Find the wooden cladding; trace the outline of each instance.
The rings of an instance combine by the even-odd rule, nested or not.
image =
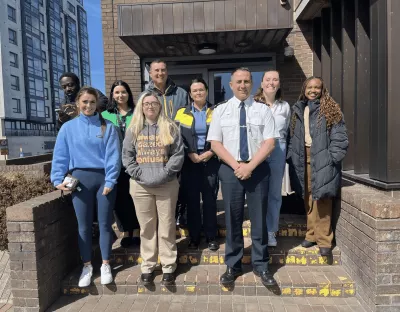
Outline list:
[[[192,33],[269,29],[293,28],[293,10],[291,6],[282,7],[279,0],[222,0],[208,1],[204,0],[202,1],[168,3],[159,3],[120,5],[118,7],[119,23],[119,36],[135,36]]]

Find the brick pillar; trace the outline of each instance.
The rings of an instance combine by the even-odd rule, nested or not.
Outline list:
[[[357,287],[357,297],[369,311],[377,312],[400,311],[400,200],[386,195],[382,191],[344,180],[341,197],[341,207],[336,228],[336,241],[342,252],[342,264],[354,280]]]
[[[10,273],[14,307],[15,312],[30,311],[44,311],[61,295],[61,283],[66,274],[76,267],[79,261],[79,253],[77,243],[77,227],[75,214],[71,202],[70,195],[63,200],[60,196],[60,192],[56,191],[7,208],[7,224],[10,258]]]

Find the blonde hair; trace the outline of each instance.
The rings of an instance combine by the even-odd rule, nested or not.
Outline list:
[[[165,115],[160,102],[156,93],[150,91],[144,93],[139,99],[135,107],[132,120],[128,128],[129,131],[132,131],[134,143],[142,130],[143,130],[145,122],[145,117],[143,111],[143,102],[146,97],[153,96],[155,97],[160,106],[160,110],[157,121],[157,125],[159,129],[159,135],[161,143],[165,146],[171,145],[174,141],[174,138],[179,134],[179,130],[175,122]]]

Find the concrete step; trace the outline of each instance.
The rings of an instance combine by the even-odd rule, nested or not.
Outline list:
[[[337,246],[333,250],[333,257],[322,257],[319,253],[319,249],[315,246],[307,249],[300,246],[300,244],[303,239],[298,237],[280,237],[278,240],[278,246],[269,248],[270,260],[270,264],[281,265],[321,266],[332,265],[340,265],[340,250]],[[178,252],[178,263],[188,265],[223,265],[225,252],[225,238],[219,238],[220,249],[214,253],[207,248],[207,243],[203,240],[197,250],[188,250],[189,238],[177,238]],[[140,264],[142,260],[138,246],[126,249],[120,247],[120,240],[117,240],[113,246],[112,258],[110,260],[114,263],[122,265],[133,265]],[[245,248],[242,262],[244,265],[251,264],[251,247],[252,243],[251,238],[244,238],[244,244]],[[100,252],[98,248],[95,251],[97,257],[100,257]]]
[[[290,215],[286,214],[280,216],[279,226],[279,230],[277,234],[278,237],[305,237],[306,231],[306,220],[305,216],[299,215]],[[221,237],[226,237],[225,215],[223,211],[219,211],[217,214],[218,230],[218,235]],[[249,216],[245,216],[245,221],[243,223],[243,237],[251,237],[251,223],[248,217]],[[189,237],[189,231],[186,227],[182,228],[178,226],[176,232],[177,238],[184,237]],[[115,223],[113,227],[118,238],[121,234],[116,227]],[[134,232],[134,236],[139,236],[139,230]],[[247,214],[247,208],[245,211],[245,215]]]
[[[177,277],[175,285],[166,287],[160,284],[162,272],[157,270],[154,284],[146,287],[140,282],[140,266],[136,265],[114,267],[113,271],[115,278],[114,282],[108,285],[100,285],[99,269],[94,274],[93,282],[89,287],[81,288],[77,287],[81,268],[76,269],[63,281],[62,290],[63,295],[110,295],[117,294],[134,295],[138,294],[157,295],[232,295],[255,296],[279,296],[302,297],[350,297],[355,296],[355,285],[343,268],[338,266],[322,267],[284,266],[270,266],[270,269],[278,283],[278,287],[267,288],[262,285],[259,278],[253,274],[251,266],[243,266],[244,274],[237,279],[233,288],[222,287],[219,282],[220,275],[224,273],[226,266],[201,265],[197,266],[179,265],[176,273]]]

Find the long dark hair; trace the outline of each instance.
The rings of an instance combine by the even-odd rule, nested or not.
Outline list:
[[[127,92],[129,96],[127,104],[129,105],[127,106],[133,110],[135,106],[132,93],[130,88],[128,84],[125,82],[121,80],[116,80],[111,87],[110,95],[109,98],[109,102],[107,106],[107,111],[111,113],[114,113],[117,108],[117,104],[115,100],[114,99],[113,94],[115,87],[120,86],[124,87]]]
[[[267,104],[266,101],[263,91],[263,87],[259,87],[254,96],[255,101],[262,103]],[[280,80],[279,79],[280,85],[280,86],[275,96],[275,100],[282,101],[282,84]],[[265,76],[268,72],[277,72],[280,79],[280,72],[276,70],[267,70],[264,74],[261,81],[263,81],[263,80]]]
[[[81,88],[77,94],[76,98],[76,102],[79,112],[79,107],[78,105],[80,97],[85,94],[89,94],[94,96],[96,100],[96,104],[98,102],[99,98],[99,96],[97,90],[91,87],[85,86]],[[100,121],[101,123],[102,135],[103,137],[107,126],[106,123],[106,122],[102,115],[98,110],[96,107],[96,111],[99,116]]]
[[[328,89],[327,89],[323,80],[321,77],[311,76],[304,81],[298,101],[308,101],[308,100],[305,94],[307,86],[311,80],[315,79],[320,80],[322,89],[321,95],[319,99],[320,103],[320,106],[318,118],[318,126],[320,126],[323,116],[326,120],[326,127],[329,132],[332,126],[339,123],[343,118],[343,114],[338,103],[330,96]],[[295,114],[292,114],[291,127],[291,133],[293,134],[296,123],[296,118]]]

